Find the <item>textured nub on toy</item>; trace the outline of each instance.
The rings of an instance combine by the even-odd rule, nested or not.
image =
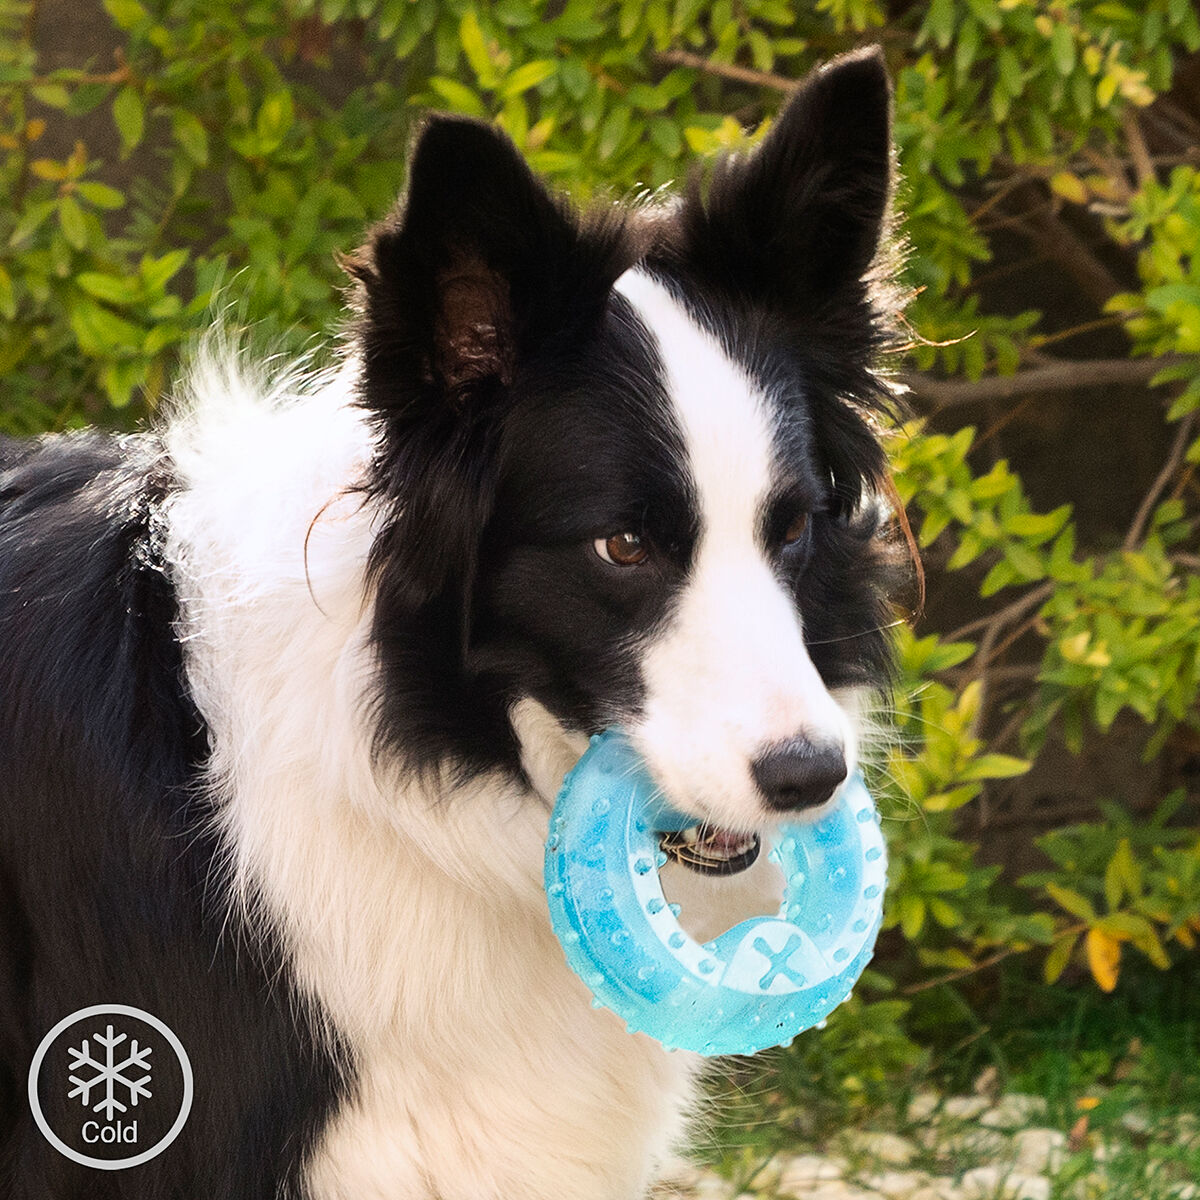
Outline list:
[[[787,882],[779,913],[743,921],[703,946],[686,934],[678,922],[679,907],[666,902],[658,870],[666,862],[659,839],[694,821],[670,809],[628,740],[615,729],[597,736],[565,780],[552,815],[545,859],[545,882],[552,923],[570,965],[601,1004],[625,1020],[631,1032],[647,1033],[670,1049],[681,1048],[705,1054],[749,1054],[782,1043],[825,1019],[849,994],[872,953],[881,918],[887,855],[875,809],[859,775],[847,781],[820,820],[788,824],[774,832],[770,853]]]

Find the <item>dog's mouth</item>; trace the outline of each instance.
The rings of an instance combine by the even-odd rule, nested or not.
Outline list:
[[[747,869],[757,860],[762,842],[757,834],[742,834],[712,826],[705,821],[682,830],[663,833],[660,837],[660,847],[669,858],[702,875],[733,876]]]

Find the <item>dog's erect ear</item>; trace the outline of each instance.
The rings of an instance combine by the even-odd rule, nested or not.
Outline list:
[[[623,238],[617,212],[588,222],[552,198],[502,131],[469,119],[432,117],[416,140],[405,198],[346,266],[359,283],[359,345],[362,359],[361,402],[374,415],[381,433],[373,485],[396,505],[394,523],[375,548],[378,560],[391,555],[414,604],[438,594],[456,576],[468,583],[475,543],[491,509],[498,424],[521,363],[549,340],[577,336],[585,322],[598,320],[621,265]]]
[[[361,362],[360,398],[379,432],[369,485],[384,501],[384,518],[372,547],[370,564],[376,593],[373,630],[382,672],[379,737],[419,765],[439,760],[449,744],[460,767],[476,753],[484,763],[511,734],[504,697],[493,696],[470,658],[473,597],[480,547],[494,504],[503,424],[525,368],[541,351],[553,358],[558,346],[579,341],[601,320],[613,283],[634,254],[617,207],[585,219],[551,197],[507,137],[492,127],[462,118],[434,117],[425,126],[411,154],[407,194],[393,215],[373,232],[366,247],[346,265],[359,282],[357,343]]]
[[[687,259],[696,269],[750,297],[762,296],[775,303],[820,304],[858,286],[872,263],[886,230],[892,186],[891,92],[882,54],[876,47],[839,58],[811,74],[783,109],[759,148],[749,156],[730,158],[718,164],[706,188],[696,183],[684,212]]]
[[[362,285],[368,405],[385,410],[402,408],[417,398],[458,406],[492,398],[511,384],[517,364],[546,336],[562,336],[598,312],[611,283],[602,267],[614,240],[594,228],[581,229],[579,218],[551,197],[508,138],[494,127],[461,118],[433,117],[420,134],[412,154],[406,198],[349,266]]]

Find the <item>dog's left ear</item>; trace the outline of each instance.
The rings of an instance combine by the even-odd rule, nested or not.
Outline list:
[[[778,305],[820,306],[859,291],[886,232],[892,187],[891,90],[881,50],[873,48],[840,57],[811,74],[787,103],[756,152],[720,161],[707,185],[697,180],[684,211],[685,255],[688,264],[745,296]]]

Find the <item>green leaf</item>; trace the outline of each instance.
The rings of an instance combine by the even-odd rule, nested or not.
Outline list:
[[[107,210],[113,210],[122,207],[125,202],[125,196],[118,190],[105,184],[97,182],[82,182],[77,185],[77,193],[90,204],[95,207]]]
[[[1070,26],[1062,20],[1055,24],[1051,38],[1051,54],[1056,69],[1061,76],[1068,76],[1074,68],[1076,60],[1076,49],[1074,33]]]
[[[60,227],[68,243],[77,250],[82,250],[86,247],[88,238],[88,225],[83,210],[73,196],[67,195],[58,202]]]
[[[1120,872],[1114,860],[1110,860],[1106,868],[1104,876],[1104,887],[1106,903],[1110,911],[1118,909],[1124,896],[1124,887]]]
[[[927,811],[933,813],[949,812],[960,808],[975,798],[979,793],[979,786],[973,783],[964,785],[926,797],[921,801],[922,807]]]
[[[1046,514],[1026,513],[1018,513],[1003,520],[1002,524],[1005,531],[1016,536],[1046,538],[1057,535],[1065,524],[1070,515],[1071,507],[1067,505]]]
[[[499,91],[499,95],[502,100],[507,100],[541,84],[556,72],[556,64],[551,60],[535,60],[520,66],[507,77]]]
[[[955,66],[960,75],[964,76],[969,73],[975,62],[980,47],[980,26],[973,21],[964,21],[961,26],[955,51]]]
[[[927,903],[929,912],[938,924],[947,929],[956,927],[963,923],[963,915],[959,910],[938,897],[927,897]]]
[[[486,41],[476,13],[469,7],[461,19],[459,29],[459,40],[467,59],[481,86],[490,90],[496,87],[497,79],[495,66],[488,51]]]
[[[268,155],[278,148],[294,123],[294,104],[290,91],[282,89],[267,97],[259,108],[256,120],[256,130],[260,155]]]
[[[72,305],[69,314],[70,324],[80,348],[84,353],[97,358],[125,357],[141,346],[144,335],[144,330],[89,299],[83,299]]]
[[[2,263],[0,263],[0,316],[10,320],[16,315],[17,303],[11,275]]]
[[[178,108],[172,115],[172,125],[174,137],[190,160],[199,166],[207,165],[209,154],[207,133],[199,119],[194,114]]]
[[[652,117],[648,124],[649,135],[656,148],[667,158],[672,160],[677,158],[683,149],[683,141],[677,125],[667,117]]]
[[[440,76],[433,76],[428,81],[431,89],[450,106],[452,111],[480,118],[487,117],[486,109],[478,96],[464,85],[455,80]]]
[[[612,109],[602,125],[598,143],[598,152],[602,158],[609,158],[618,150],[628,130],[630,119],[630,110],[624,104]]]
[[[133,279],[113,276],[96,272],[83,272],[75,279],[79,287],[95,298],[119,305],[134,303],[142,296],[142,289],[139,283]]]
[[[156,294],[184,265],[188,261],[189,253],[187,249],[179,248],[158,258],[145,257],[140,265],[139,271],[147,290]]]
[[[144,133],[145,119],[144,105],[141,97],[136,90],[127,85],[121,88],[113,102],[113,119],[122,141],[125,156],[140,144]]]
[[[30,205],[19,219],[9,238],[9,245],[16,246],[28,239],[46,220],[57,208],[57,200],[48,200],[34,203]]]
[[[939,642],[931,652],[924,665],[924,670],[930,673],[945,671],[967,660],[975,653],[976,646],[973,642]]]
[[[980,596],[985,598],[994,594],[1003,588],[1021,580],[1021,575],[1011,564],[1007,559],[1002,559],[993,565],[980,585]]]
[[[31,93],[38,102],[52,108],[61,110],[67,108],[71,99],[70,92],[60,84],[43,84],[32,88]]]
[[[1051,984],[1057,982],[1070,960],[1072,954],[1078,942],[1079,935],[1075,933],[1058,939],[1054,944],[1045,961],[1043,972],[1046,983]]]
[[[145,365],[138,361],[120,362],[108,363],[100,373],[100,378],[112,407],[119,409],[128,405],[132,399],[133,389],[145,380]]]
[[[899,909],[900,925],[906,939],[912,941],[917,939],[924,925],[926,914],[926,903],[923,897],[911,894],[902,894],[899,899]]]
[[[128,30],[150,18],[146,9],[136,0],[104,0],[104,7],[112,17],[116,25],[123,30]]]
[[[1139,897],[1142,893],[1143,887],[1141,871],[1133,855],[1129,838],[1125,837],[1121,839],[1110,863],[1118,874],[1128,894],[1132,897]]]
[[[1161,285],[1150,289],[1146,293],[1146,302],[1153,309],[1164,314],[1175,306],[1200,306],[1200,284],[1184,283],[1180,282]]]
[[[1101,731],[1108,731],[1116,717],[1128,701],[1127,684],[1119,678],[1106,677],[1102,682],[1101,687],[1095,698],[1094,706],[1095,720]],[[1126,690],[1116,690],[1115,683],[1123,684]]]
[[[1045,573],[1042,563],[1037,554],[1020,542],[1009,544],[1005,550],[1005,556],[1023,580],[1030,581],[1041,579]]]
[[[1049,882],[1044,885],[1047,893],[1066,911],[1090,924],[1096,922],[1096,913],[1092,903],[1079,893],[1053,882]]]
[[[962,774],[961,779],[969,781],[978,781],[1016,777],[1025,774],[1031,766],[1029,761],[1017,757],[996,753],[982,754],[973,760]]]
[[[957,22],[957,15],[953,0],[932,0],[925,19],[924,28],[934,39],[939,48],[943,50],[947,49],[953,39]]]
[[[947,562],[947,569],[952,571],[960,569],[974,561],[984,550],[984,544],[976,533],[971,530],[965,530],[960,539],[959,544]]]

